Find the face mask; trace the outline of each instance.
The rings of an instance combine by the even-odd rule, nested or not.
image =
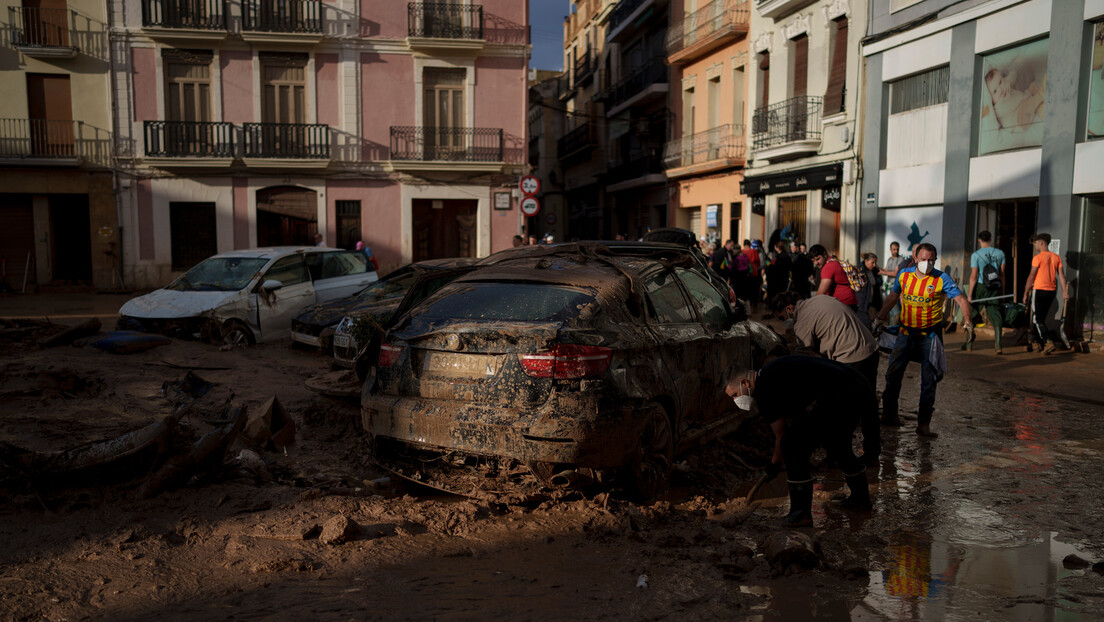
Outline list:
[[[793,318],[789,318],[784,321],[784,326],[787,331],[791,331],[794,329],[795,321]]]
[[[758,410],[756,401],[751,395],[740,395],[735,397],[734,398],[734,402],[737,407],[742,410],[748,412],[753,415],[758,415]]]
[[[931,272],[933,265],[931,261],[919,261],[917,264],[917,271],[923,274],[927,274]]]

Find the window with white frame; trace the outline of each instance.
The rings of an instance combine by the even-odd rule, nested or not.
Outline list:
[[[889,86],[886,156],[886,168],[896,168],[938,163],[946,158],[946,145],[949,79],[949,67],[943,66],[891,82]]]

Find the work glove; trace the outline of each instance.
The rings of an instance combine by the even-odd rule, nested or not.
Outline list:
[[[885,326],[885,322],[879,318],[875,318],[872,323],[871,332],[875,338],[879,337]]]
[[[974,324],[970,322],[964,322],[963,329],[966,335],[966,343],[968,344],[973,342],[976,337],[976,333]]]

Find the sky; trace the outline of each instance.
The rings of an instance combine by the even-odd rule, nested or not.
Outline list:
[[[570,12],[571,0],[529,0],[532,45],[533,45],[530,68],[562,71],[563,55],[563,20]]]

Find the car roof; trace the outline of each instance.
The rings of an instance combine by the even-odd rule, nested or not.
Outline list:
[[[679,245],[636,242],[604,242],[583,242],[516,248],[496,253],[480,261],[477,270],[459,278],[456,282],[497,281],[501,280],[565,285],[606,289],[613,283],[625,284],[639,277],[650,268],[668,264],[690,266],[693,260],[687,248]]]
[[[427,268],[435,268],[444,269],[458,267],[462,267],[472,265],[479,261],[477,258],[459,257],[457,258],[447,258],[426,260],[413,263],[412,266]]]
[[[621,255],[646,256],[658,256],[690,255],[690,249],[683,245],[655,242],[629,241],[579,241],[546,245],[526,246],[511,248],[496,252],[478,261],[477,265],[483,266],[496,264],[504,260],[527,257],[545,257],[555,255],[567,256],[572,255],[616,256]]]
[[[235,257],[246,258],[257,258],[272,259],[300,252],[306,253],[307,252],[342,251],[343,249],[319,247],[313,246],[274,246],[251,249],[242,249],[224,252],[212,256],[212,257],[223,258]]]

